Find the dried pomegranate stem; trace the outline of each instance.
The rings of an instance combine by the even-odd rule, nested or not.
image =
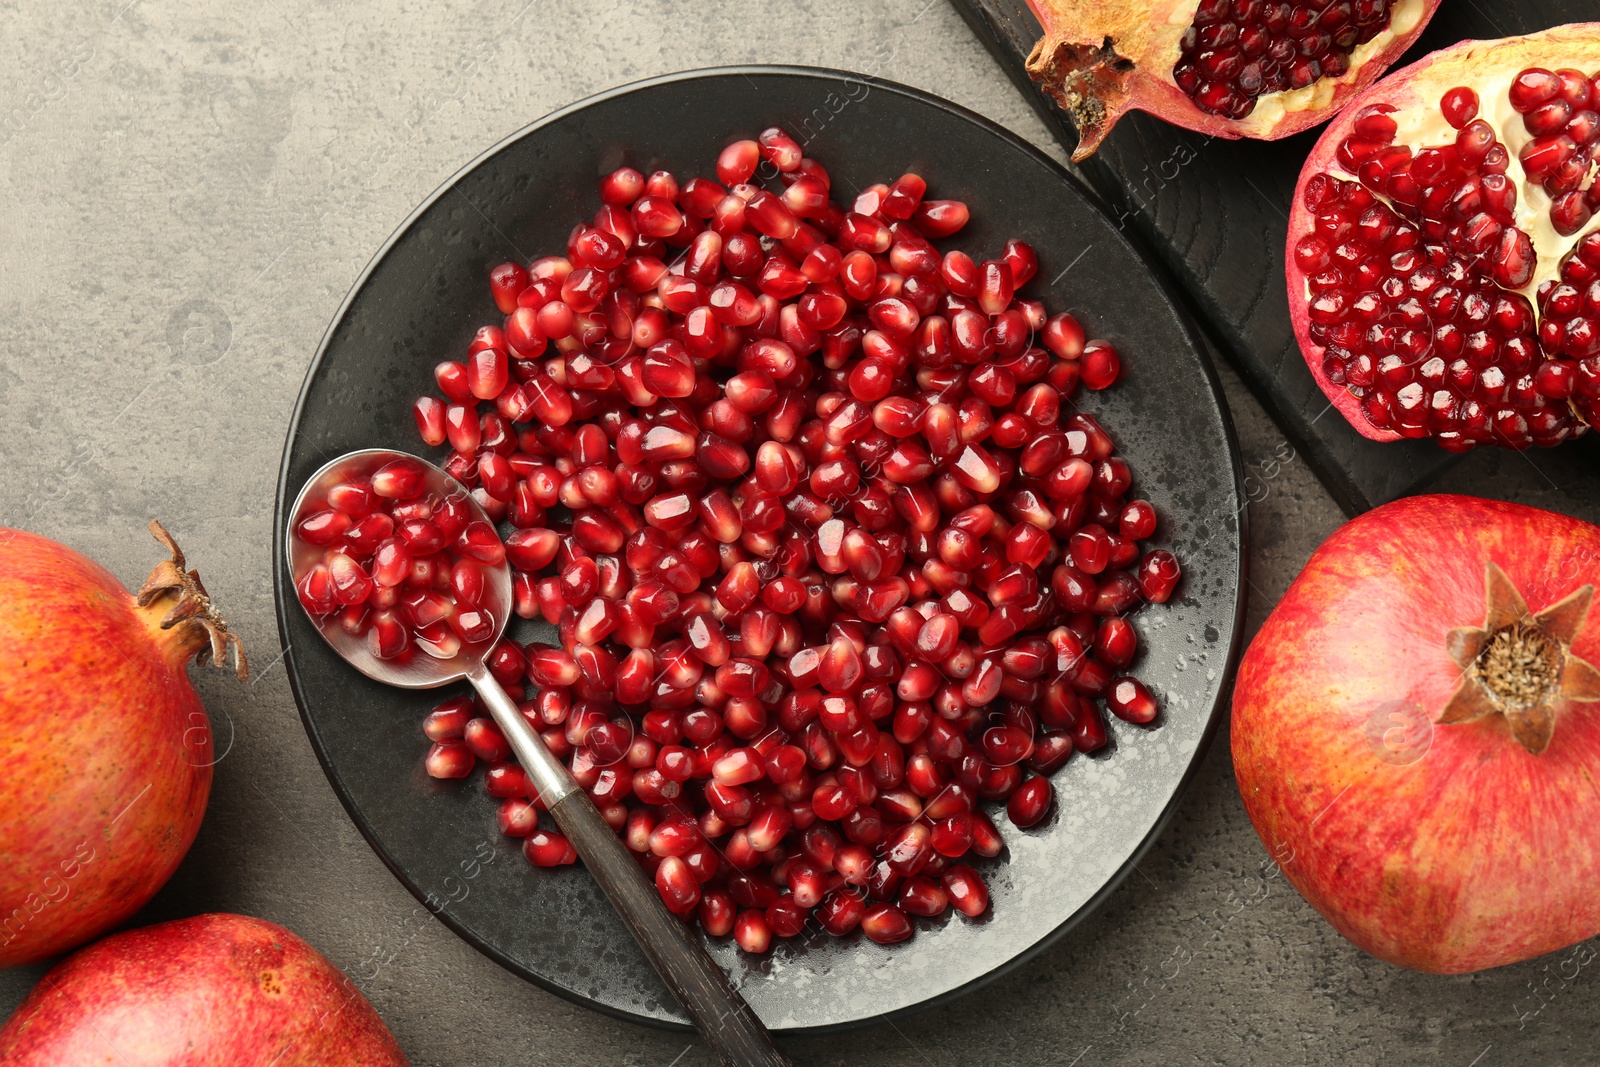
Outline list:
[[[224,668],[231,648],[233,664],[239,679],[244,680],[249,676],[247,660],[240,639],[232,632],[206,592],[197,571],[187,568],[184,554],[170,534],[157,520],[150,520],[149,527],[151,534],[169,550],[171,558],[160,562],[153,570],[137,594],[136,602],[140,608],[152,609],[148,614],[167,608],[157,624],[160,630],[170,632],[186,659],[192,656],[198,664],[209,661]]]

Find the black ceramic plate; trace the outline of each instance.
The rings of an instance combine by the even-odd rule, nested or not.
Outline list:
[[[971,252],[994,255],[1008,236],[1024,236],[1039,251],[1041,272],[1029,288],[1052,309],[1070,309],[1125,353],[1126,379],[1113,391],[1081,397],[1082,408],[1102,415],[1162,519],[1161,539],[1181,556],[1186,575],[1178,598],[1134,617],[1145,648],[1134,670],[1161,696],[1165,710],[1153,729],[1112,722],[1113,745],[1093,758],[1076,757],[1056,775],[1059,802],[1049,824],[1021,833],[1000,817],[1008,852],[980,866],[992,889],[992,911],[980,920],[919,921],[914,939],[892,947],[822,935],[778,945],[768,958],[745,958],[726,940],[711,948],[766,1023],[775,1030],[819,1030],[857,1024],[949,999],[1037,953],[1103,900],[1165,824],[1212,735],[1237,648],[1242,613],[1244,520],[1236,447],[1216,382],[1190,326],[1144,260],[1086,191],[1048,158],[1000,127],[934,96],[875,79],[816,69],[749,67],[674,75],[605,93],[539,120],[475,160],[418,208],[373,260],[341,307],[312,364],[290,428],[278,490],[278,521],[308,475],[335,454],[364,447],[420,448],[408,409],[415,396],[432,388],[431,367],[445,357],[461,358],[477,325],[498,320],[485,284],[492,265],[562,249],[571,225],[597,208],[596,179],[620,164],[706,174],[726,141],[780,123],[829,169],[840,196],[909,170],[926,176],[932,196],[961,198],[972,206],[972,222],[956,241]],[[683,1025],[685,1019],[582,867],[535,871],[495,828],[494,805],[477,780],[439,784],[423,775],[420,719],[444,693],[404,692],[375,684],[337,660],[300,611],[275,537],[276,602],[291,682],[314,748],[358,828],[401,881],[465,939],[506,967],[562,995],[636,1021]]]

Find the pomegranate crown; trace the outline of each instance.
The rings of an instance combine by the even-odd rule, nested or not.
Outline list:
[[[1447,637],[1447,651],[1463,672],[1462,681],[1436,722],[1446,725],[1473,722],[1495,714],[1504,716],[1514,739],[1528,752],[1537,756],[1547,748],[1554,733],[1557,712],[1569,702],[1600,702],[1600,670],[1572,653],[1572,646],[1583,629],[1593,600],[1594,585],[1586,585],[1535,615],[1503,569],[1492,561],[1486,566],[1487,614],[1483,626],[1452,629]]]
[[[150,533],[172,554],[169,559],[161,561],[150,574],[137,594],[136,602],[142,608],[172,600],[172,606],[159,623],[161,630],[175,630],[198,645],[195,662],[204,663],[210,661],[219,667],[225,667],[231,649],[233,665],[239,679],[248,679],[248,664],[240,639],[232,632],[206,592],[197,571],[187,568],[184,553],[167,530],[156,520],[150,520]]]

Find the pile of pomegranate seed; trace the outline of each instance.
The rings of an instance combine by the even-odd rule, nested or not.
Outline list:
[[[1541,185],[1551,198],[1550,217],[1557,232],[1566,236],[1578,232],[1600,206],[1600,189],[1592,184],[1591,169],[1600,150],[1600,73],[1590,78],[1570,68],[1554,72],[1537,68],[1522,70],[1509,89],[1510,104],[1523,118],[1524,129],[1535,138],[1523,146],[1518,155],[1528,179]]]
[[[911,915],[982,914],[988,890],[965,856],[995,857],[1003,841],[979,801],[1003,802],[1016,827],[1040,824],[1052,805],[1051,772],[1107,741],[1100,701],[1128,722],[1150,723],[1157,701],[1127,670],[1139,647],[1127,613],[1171,596],[1180,571],[1170,551],[1140,551],[1158,523],[1150,503],[1128,497],[1132,473],[1099,423],[1072,403],[1079,386],[1110,387],[1121,369],[1115,348],[1015,292],[1037,271],[1035,252],[1019,240],[985,262],[931,245],[965,225],[964,203],[924,199],[925,181],[913,173],[865,190],[848,210],[831,202],[829,174],[777,128],[723,150],[713,179],[620,169],[601,180],[599,212],[572,230],[565,255],[494,268],[489,287],[505,322],[480,329],[465,361],[435,368],[443,398],[423,396],[414,411],[424,441],[452,449],[444,464],[498,522],[505,519],[517,614],[554,624],[560,645],[498,643],[489,667],[651,874],[670,910],[757,953],[815,923],[889,944],[912,935]],[[540,867],[574,862],[571,844],[539,823],[539,802],[496,726],[466,697],[445,702],[426,718],[429,774],[463,778],[482,759],[502,827]]]
[[[1389,26],[1392,0],[1200,0],[1192,23],[1180,41],[1180,57],[1173,71],[1174,82],[1203,111],[1237,120],[1251,114],[1261,95],[1307,87],[1323,77],[1336,78],[1348,73],[1351,53]]]
[[[420,653],[443,659],[455,657],[463,648],[486,643],[498,632],[498,622],[483,602],[488,582],[484,566],[498,566],[506,559],[506,549],[494,527],[474,518],[464,493],[445,496],[426,492],[424,468],[413,462],[399,459],[380,468],[368,478],[356,478],[331,487],[324,500],[315,500],[295,529],[298,540],[324,550],[322,559],[307,568],[295,584],[302,604],[314,618],[333,616],[346,633],[366,639],[368,649],[376,658],[401,662]]]
[[[1516,224],[1517,184],[1507,174],[1510,156],[1491,124],[1477,117],[1480,100],[1472,88],[1456,87],[1443,94],[1439,111],[1457,133],[1454,143],[1420,148],[1394,144],[1398,126],[1387,103],[1365,108],[1337,150],[1338,163],[1359,182],[1320,173],[1306,182],[1302,202],[1315,216],[1314,231],[1298,240],[1293,255],[1311,290],[1309,336],[1325,348],[1323,375],[1361,400],[1362,412],[1372,425],[1409,437],[1437,436],[1444,447],[1462,451],[1480,443],[1551,446],[1576,436],[1600,418],[1600,232],[1588,234],[1558,262],[1558,275],[1537,286],[1538,312],[1522,292],[1534,279],[1538,260],[1531,237]],[[1563,237],[1580,231],[1600,203],[1600,187],[1585,188],[1600,128],[1600,76],[1532,68],[1519,73],[1508,93],[1532,138],[1518,152],[1525,174],[1552,196],[1549,223]]]

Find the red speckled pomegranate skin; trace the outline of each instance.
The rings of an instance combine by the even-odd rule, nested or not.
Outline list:
[[[1600,527],[1526,506],[1436,494],[1389,503],[1345,525],[1317,550],[1256,637],[1241,665],[1233,704],[1232,749],[1236,774],[1250,820],[1292,885],[1348,939],[1382,960],[1420,970],[1454,974],[1517,962],[1600,933],[1600,789],[1600,704],[1568,702],[1558,711],[1553,741],[1536,756],[1514,743],[1503,716],[1432,727],[1462,677],[1444,646],[1450,628],[1482,626],[1486,611],[1485,568],[1491,560],[1504,568],[1534,614],[1600,577]],[[1432,740],[1397,754],[1382,742],[1383,729],[1408,720]],[[1571,653],[1593,663],[1600,654],[1600,619],[1590,618],[1573,643]]]
[[[238,915],[209,914],[117,934],[75,954],[50,971],[0,1031],[0,1062],[13,1067],[399,1067],[408,1062],[376,1011],[344,976],[305,941],[273,923]]]
[[[173,631],[161,632],[156,624],[169,606],[142,609],[111,573],[75,551],[32,533],[0,529],[0,768],[0,968],[36,961],[64,952],[128,919],[167,881],[191,845],[203,816],[212,779],[212,740],[206,713],[185,672],[192,651]]]

